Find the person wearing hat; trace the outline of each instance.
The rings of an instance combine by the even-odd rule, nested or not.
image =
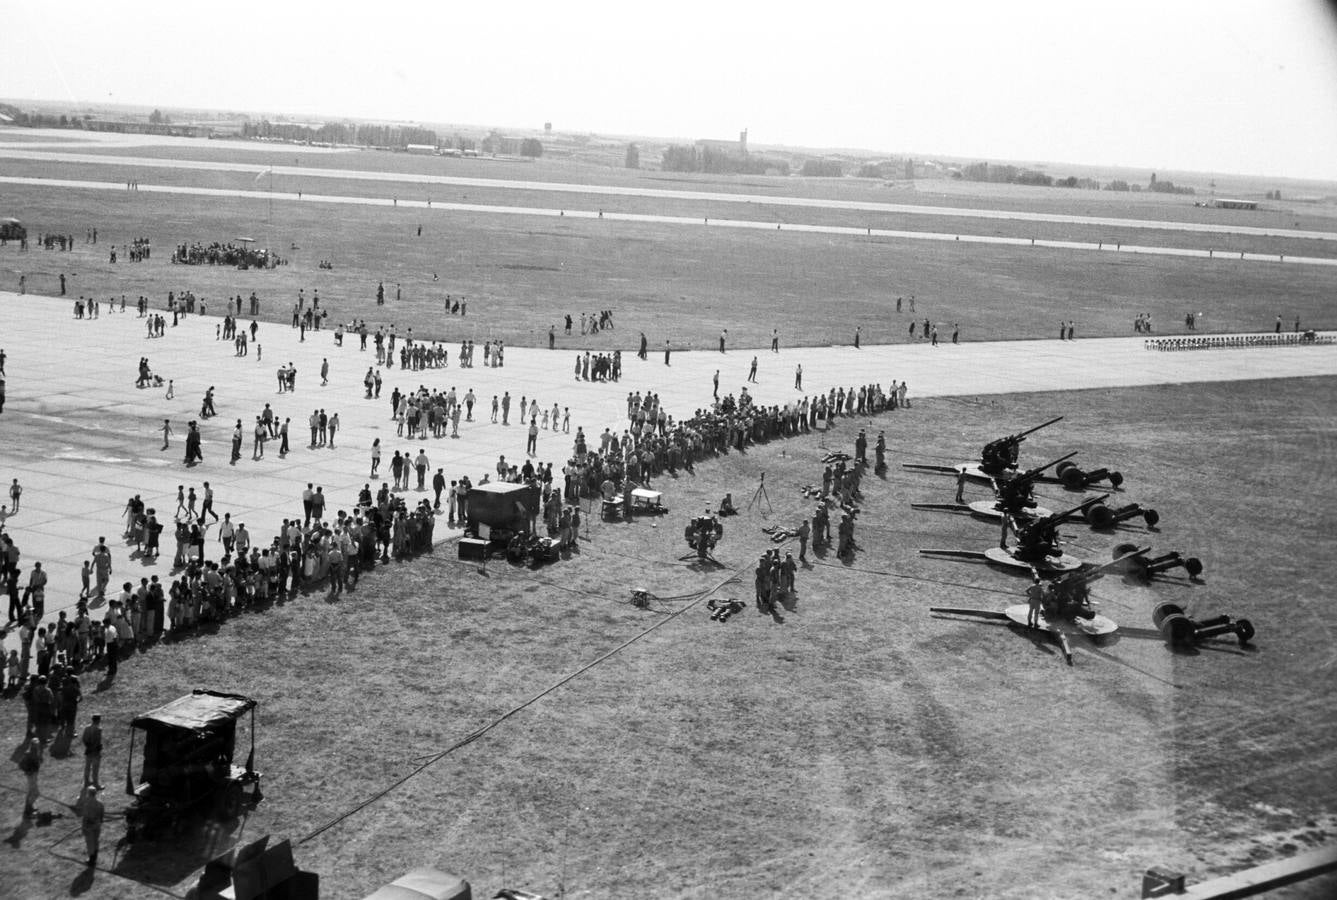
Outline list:
[[[105,814],[105,808],[99,797],[100,788],[96,785],[86,785],[80,811],[82,833],[85,841],[88,854],[87,866],[96,866],[102,825]]]
[[[84,746],[85,760],[83,779],[85,785],[100,786],[100,766],[102,750],[101,714],[94,714],[82,733],[81,740]]]

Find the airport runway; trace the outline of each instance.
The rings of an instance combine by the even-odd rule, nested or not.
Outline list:
[[[627,213],[596,210],[540,208],[373,197],[359,197],[253,190],[225,189],[139,183],[138,192],[151,193],[253,199],[263,201],[340,204],[407,208],[436,213],[462,212],[559,218],[597,219],[610,222],[652,223],[698,227],[733,228],[773,232],[812,233],[861,237],[1003,245],[1079,251],[1202,258],[1232,263],[1251,262],[1297,265],[1337,266],[1337,257],[1330,258],[1137,245],[1106,242],[1086,242],[874,228]],[[0,183],[81,190],[125,191],[125,183],[17,176],[0,176]]]
[[[22,143],[0,144],[0,158],[42,161],[54,164],[90,164],[148,169],[172,169],[294,176],[306,179],[333,178],[405,184],[423,184],[595,196],[618,196],[673,200],[687,200],[786,207],[986,220],[1004,220],[1131,229],[1293,238],[1332,241],[1337,240],[1337,232],[1317,231],[1238,224],[1175,222],[1124,218],[906,204],[607,185],[595,185],[324,168],[158,158],[27,149]],[[259,145],[264,149],[276,150],[275,145]]]
[[[126,499],[137,493],[170,520],[177,485],[213,484],[219,510],[248,525],[254,540],[266,547],[283,518],[301,514],[300,494],[308,481],[322,486],[331,499],[330,511],[350,510],[369,474],[369,444],[382,438],[385,473],[394,451],[425,452],[449,479],[493,471],[499,454],[517,463],[524,460],[525,432],[514,413],[509,428],[489,423],[491,398],[504,392],[571,409],[571,434],[541,433],[538,458],[560,467],[569,456],[577,425],[593,440],[607,427],[622,431],[628,392],[656,391],[676,419],[710,402],[712,374],[720,369],[722,392],[738,393],[753,355],[759,356],[759,384],[747,385],[757,402],[776,405],[801,397],[793,387],[795,365],[803,364],[805,390],[813,394],[835,386],[907,380],[911,402],[930,397],[1337,374],[1337,345],[1167,353],[1147,351],[1141,338],[986,342],[794,349],[674,352],[667,367],[660,349],[643,362],[628,354],[621,383],[576,382],[571,374],[576,350],[507,348],[505,367],[471,369],[387,370],[381,400],[364,400],[361,379],[376,357],[351,338],[336,349],[331,332],[310,332],[305,343],[287,326],[264,322],[258,335],[264,356],[235,357],[232,342],[214,340],[218,317],[189,317],[161,339],[145,339],[144,321],[131,312],[104,313],[97,321],[75,321],[70,300],[2,292],[8,397],[0,423],[0,483],[17,476],[25,488],[22,511],[7,524],[23,555],[23,568],[40,559],[49,571],[48,618],[76,606],[80,566],[100,534],[113,546],[113,586],[153,575],[167,580],[175,541],[165,532],[162,562],[133,560],[121,537]],[[407,387],[474,389],[479,399],[474,423],[462,423],[460,439],[406,441],[396,436],[388,399],[395,386]],[[292,454],[280,461],[272,443],[262,459],[252,462],[250,428],[265,403],[291,422]],[[211,384],[216,386],[219,417],[203,422],[205,462],[188,470],[182,463],[185,422],[197,418],[202,394]],[[309,449],[307,418],[316,407],[341,414],[338,450]],[[146,355],[154,371],[174,381],[176,399],[166,400],[163,389],[135,389],[136,361]],[[290,360],[299,370],[296,393],[276,393],[275,369]],[[241,461],[229,465],[230,432],[239,417],[246,433]],[[842,420],[832,441],[848,444],[863,421]],[[892,413],[877,423],[893,435],[897,417],[915,415],[913,408]],[[176,433],[168,451],[162,451],[161,424],[168,417]],[[323,358],[331,363],[330,383],[321,387],[318,374]],[[451,536],[441,520],[437,540]]]

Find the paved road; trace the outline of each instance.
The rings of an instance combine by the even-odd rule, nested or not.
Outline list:
[[[264,173],[308,179],[331,178],[396,183],[424,184],[599,196],[621,196],[673,200],[691,200],[778,207],[823,209],[992,220],[1007,220],[1150,230],[1276,237],[1337,241],[1337,233],[1276,227],[1166,221],[999,210],[702,191],[496,179],[292,166],[269,166],[263,164],[171,159],[25,149],[23,144],[0,145],[0,158],[126,167],[235,172],[260,175]]]
[[[564,209],[446,202],[375,197],[360,197],[267,191],[141,184],[138,192],[299,202],[403,207],[437,213],[462,212],[559,218],[598,219],[609,222],[653,223],[699,227],[733,228],[774,232],[793,232],[945,242],[1004,245],[1078,251],[1185,257],[1217,260],[1226,263],[1255,262],[1337,267],[1337,257],[1331,258],[1241,252],[1233,253],[1205,249],[1023,238],[860,227],[610,212],[598,210]],[[0,183],[84,190],[125,191],[125,183],[17,176],[0,176]]]
[[[231,342],[214,340],[218,317],[191,317],[161,339],[148,340],[136,314],[103,314],[98,321],[74,321],[68,300],[2,293],[9,399],[0,420],[0,484],[16,476],[26,488],[22,512],[8,524],[27,561],[42,560],[50,572],[49,615],[73,608],[79,586],[79,566],[100,534],[114,547],[114,583],[170,572],[170,533],[164,562],[149,564],[131,558],[121,539],[124,502],[135,492],[170,518],[177,484],[214,486],[220,512],[230,511],[266,546],[282,518],[301,513],[300,494],[307,481],[323,485],[334,510],[350,508],[369,471],[368,448],[380,436],[386,464],[395,450],[416,452],[421,445],[449,479],[493,470],[499,454],[520,463],[526,437],[514,414],[509,428],[488,422],[491,396],[505,393],[571,408],[571,434],[542,433],[538,457],[559,466],[568,457],[577,425],[593,438],[606,427],[622,430],[627,392],[657,391],[675,418],[709,404],[712,372],[720,368],[722,391],[738,392],[754,352],[676,352],[666,368],[661,351],[645,362],[629,357],[621,384],[586,383],[567,376],[575,351],[508,348],[505,369],[432,369],[406,376],[388,370],[381,401],[364,401],[361,378],[375,358],[350,339],[337,349],[329,332],[311,333],[305,343],[287,326],[265,323],[259,332],[264,359],[235,357]],[[907,379],[911,398],[1043,390],[1337,374],[1337,345],[1182,353],[1148,352],[1138,338],[1049,341],[788,349],[760,353],[759,383],[748,387],[759,403],[782,403],[801,396],[793,387],[794,366],[803,363],[805,388],[814,393],[834,386]],[[389,415],[389,393],[422,383],[434,388],[474,389],[480,400],[473,423],[463,423],[460,438],[409,442],[397,437]],[[261,461],[251,461],[249,433],[241,462],[228,465],[228,442],[236,418],[250,425],[265,403],[292,420],[292,453],[281,461],[272,447]],[[217,386],[219,417],[205,422],[204,464],[189,470],[182,465],[182,434],[210,384]],[[341,413],[338,450],[308,449],[307,418],[314,407]],[[162,389],[134,389],[138,357],[175,382],[176,399],[167,400]],[[296,394],[276,394],[275,368],[291,360],[299,370]],[[170,417],[178,434],[163,452],[160,425]],[[321,387],[317,373],[324,357],[331,363],[330,385]]]

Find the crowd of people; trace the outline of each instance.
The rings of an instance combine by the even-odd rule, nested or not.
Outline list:
[[[603,330],[613,329],[613,311],[607,309],[592,313],[580,313],[579,323],[580,335],[596,334]],[[574,322],[571,313],[565,313],[564,318],[564,335],[571,336]]]
[[[403,559],[430,549],[435,521],[433,506],[425,497],[415,504],[385,486],[375,498],[366,487],[347,511],[327,516],[323,490],[309,486],[303,496],[303,515],[283,520],[268,546],[253,543],[244,523],[234,523],[229,512],[220,519],[213,509],[213,492],[205,481],[201,507],[195,487],[180,486],[172,520],[176,545],[169,585],[155,574],[122,583],[119,593],[108,596],[114,570],[107,538],[100,537],[82,568],[82,585],[73,616],[62,610],[55,621],[44,624],[46,579],[40,562],[34,562],[26,589],[19,595],[21,553],[8,535],[0,536],[0,581],[10,589],[9,628],[0,629],[0,658],[5,661],[6,690],[25,690],[24,700],[31,701],[32,688],[59,673],[75,674],[94,666],[105,666],[108,681],[116,677],[119,661],[161,639],[179,638],[238,613],[327,585],[331,597],[356,587],[360,574],[392,559]],[[134,548],[132,558],[158,558],[163,525],[157,511],[136,495],[126,503],[123,539]],[[18,648],[6,649],[3,642],[9,630],[17,628]],[[94,612],[105,601],[105,613]]]
[[[173,264],[197,265],[233,266],[247,268],[274,268],[286,262],[270,249],[254,247],[250,242],[232,243],[213,242],[206,244],[197,241],[189,244],[185,243],[178,244],[172,256]]]
[[[116,666],[107,649],[134,646],[189,629],[328,577],[337,593],[377,554],[400,556],[430,540],[432,516],[444,511],[450,525],[465,522],[470,479],[464,475],[448,482],[441,467],[432,478],[426,448],[392,451],[388,463],[393,482],[373,496],[367,484],[353,514],[325,520],[323,492],[315,490],[302,520],[285,521],[269,547],[253,547],[244,526],[213,514],[211,499],[198,514],[183,495],[170,521],[176,544],[170,585],[152,576],[125,584],[95,627],[87,608],[90,600],[103,599],[111,576],[109,549],[102,540],[83,569],[85,584],[74,616],[42,628],[41,591],[31,591],[15,608],[16,620],[32,618],[31,643],[51,645],[50,661],[76,668],[98,660]],[[747,391],[725,397],[676,423],[653,392],[628,394],[627,426],[620,435],[607,428],[592,444],[577,426],[571,456],[561,470],[537,461],[537,436],[543,432],[570,434],[570,409],[522,396],[516,404],[508,391],[490,398],[491,422],[507,426],[514,411],[529,434],[526,457],[520,464],[498,460],[496,479],[532,483],[541,490],[543,519],[551,537],[567,548],[579,540],[579,500],[610,488],[627,493],[709,456],[833,425],[838,418],[867,415],[908,405],[905,385],[879,386],[843,387],[772,406],[757,405]],[[396,387],[389,399],[397,436],[411,441],[458,436],[460,421],[473,421],[481,400],[472,388],[462,392],[421,387],[405,392]],[[410,371],[449,366],[450,353],[443,343],[415,341],[411,328],[401,339],[394,325],[372,328],[356,319],[346,329],[358,335],[362,351],[374,343],[378,366]],[[159,558],[163,518],[136,498],[128,504],[125,538],[139,558]],[[236,341],[238,356],[258,337],[259,322],[238,323],[244,307],[254,316],[260,300],[230,297],[214,337]],[[266,442],[278,438],[287,453],[290,421],[267,404],[254,417],[252,459],[262,458]],[[621,374],[621,352],[577,354],[574,371],[577,380],[617,381]],[[317,407],[309,414],[310,448],[334,447],[340,417]],[[308,304],[303,291],[293,314],[298,326],[318,327],[327,314],[315,293]],[[167,297],[173,320],[206,307],[203,300],[186,291]],[[185,463],[202,461],[200,425],[194,420],[187,425]],[[582,334],[613,327],[611,310],[581,317]],[[180,246],[177,254],[206,262],[229,247]],[[380,367],[367,367],[365,398],[378,400],[383,380]],[[505,356],[502,340],[484,342],[485,366],[500,367]],[[295,391],[296,367],[290,363],[278,369],[279,393]],[[416,472],[416,490],[433,493],[411,509],[396,493],[407,491]],[[239,460],[247,431],[239,418],[232,430],[232,462]],[[137,385],[161,384],[145,357],[140,359]],[[216,416],[214,386],[208,388],[201,404],[200,419]],[[458,365],[473,367],[474,343],[466,338],[459,347]],[[219,559],[210,559],[205,547],[211,527],[225,550]],[[372,449],[372,478],[377,477],[382,458],[379,438]],[[163,333],[166,318],[151,315],[150,334]],[[173,433],[170,420],[163,420],[163,448],[168,449]],[[29,662],[20,654],[18,680],[28,677]],[[91,298],[84,309],[95,318],[101,305]],[[321,369],[322,384],[328,381],[328,359]],[[147,300],[141,297],[137,307],[143,317]],[[342,345],[342,324],[335,341]]]

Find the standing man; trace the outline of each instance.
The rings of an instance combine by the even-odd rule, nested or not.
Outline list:
[[[88,853],[87,864],[90,868],[96,866],[101,832],[105,811],[104,805],[99,798],[99,788],[93,784],[85,788],[81,812],[81,829]]]
[[[199,516],[199,521],[204,522],[207,516],[213,515],[215,522],[219,521],[218,514],[213,510],[214,494],[209,482],[205,481],[203,484],[203,500]]]
[[[795,382],[794,386],[796,390],[802,390],[802,375],[803,373],[801,364],[796,365],[795,378]]]
[[[34,561],[25,595],[30,598],[34,625],[40,622],[44,615],[44,609],[45,587],[48,581],[48,576],[42,569],[41,561]]]
[[[664,349],[664,364],[669,367],[670,364],[670,343],[666,339]]]
[[[811,528],[809,519],[805,517],[799,526],[796,532],[800,543],[800,549],[799,560],[806,563],[806,552],[808,543],[811,533]]]
[[[854,338],[854,348],[859,350],[861,339],[861,326],[857,326]]]
[[[323,387],[328,384],[329,363],[327,358],[323,358],[320,371],[321,377],[321,383]]]
[[[230,556],[234,553],[236,529],[230,519],[230,513],[227,513],[219,526],[218,539],[223,545],[224,549],[226,555]]]
[[[527,453],[531,456],[536,456],[536,445],[539,429],[536,417],[531,417],[531,423],[528,430],[527,447]]]
[[[314,492],[312,482],[308,484],[302,495],[302,499],[304,511],[304,519],[303,526],[309,523],[312,515]]]
[[[747,382],[756,383],[756,378],[758,362],[757,358],[755,355],[751,362]]]
[[[425,453],[425,448],[420,448],[420,452],[416,458],[414,463],[417,475],[417,490],[422,491],[426,490],[426,473],[430,464],[429,459]]]
[[[715,370],[713,377],[713,398],[718,400],[719,372],[719,370]]]
[[[439,511],[441,508],[441,495],[446,486],[446,481],[443,473],[443,469],[439,468],[433,477],[432,485],[434,493],[434,510]],[[453,512],[453,502],[452,505],[452,514]]]
[[[25,777],[27,786],[23,816],[26,820],[33,817],[35,813],[35,803],[40,793],[38,781],[38,777],[43,760],[43,746],[39,737],[33,737],[28,742],[19,761],[19,767]]]
[[[778,329],[773,329],[772,337],[771,342],[771,346],[772,352],[778,353]]]
[[[106,543],[106,537],[99,537],[98,544],[92,549],[92,556],[95,578],[96,599],[100,600],[105,599],[105,592],[112,570],[112,563],[110,550]]]
[[[727,329],[723,329],[719,337],[719,351],[722,353],[726,352],[726,343],[728,334]]]
[[[14,514],[18,513],[20,508],[20,497],[23,490],[17,478],[14,478],[10,487],[9,494],[12,501],[10,513]]]
[[[161,449],[163,451],[169,449],[169,439],[173,432],[170,423],[170,419],[165,418],[161,429],[163,434],[163,445]]]
[[[90,722],[82,732],[81,740],[84,748],[85,760],[83,782],[85,786],[90,786],[100,787],[100,766],[103,743],[100,714],[94,714]]]

